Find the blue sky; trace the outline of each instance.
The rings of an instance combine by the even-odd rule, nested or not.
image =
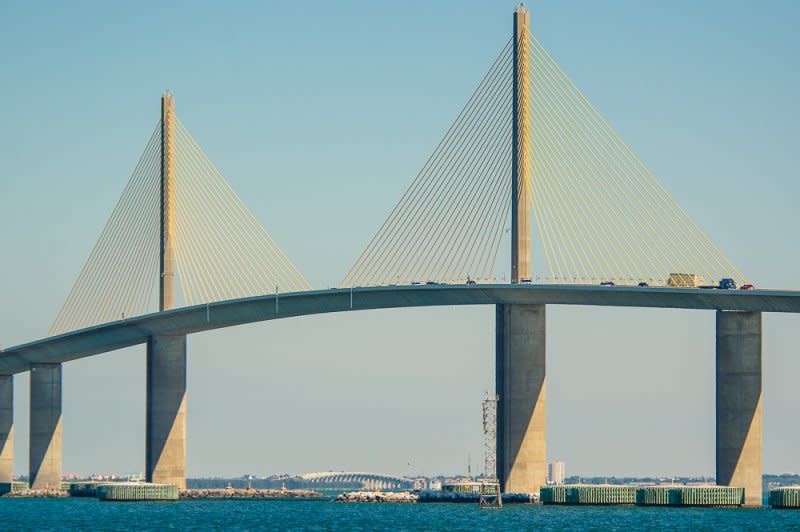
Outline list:
[[[177,114],[242,198],[316,287],[337,283],[390,210],[509,37],[514,2],[237,2],[37,3],[5,1],[0,4],[0,190],[4,225],[0,237],[0,345],[10,345],[44,335],[99,233],[158,118],[160,93],[167,88],[175,94]],[[795,2],[542,1],[532,6],[534,32],[593,103],[712,238],[757,286],[800,288],[797,278],[798,174],[799,5]],[[480,459],[480,398],[493,381],[493,310],[484,308],[389,311],[298,319],[203,334],[190,338],[188,445],[190,475],[312,471],[337,467],[406,473],[460,472]],[[548,316],[548,455],[567,461],[568,472],[586,474],[713,474],[713,313],[552,308]],[[64,371],[64,468],[73,471],[142,471],[144,454],[144,349],[131,349],[68,364]],[[800,440],[794,407],[799,369],[795,316],[766,316],[764,348],[764,462],[766,471],[800,471],[795,450]],[[27,376],[19,376],[16,389],[17,473],[27,469]]]

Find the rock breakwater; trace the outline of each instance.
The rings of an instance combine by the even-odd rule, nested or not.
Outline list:
[[[276,489],[246,489],[225,488],[221,489],[190,489],[180,491],[179,495],[180,499],[302,499],[306,500],[311,499],[325,499],[324,495],[316,491],[305,489],[294,489],[290,490]]]
[[[416,493],[406,492],[391,492],[369,491],[357,491],[355,492],[345,492],[336,497],[335,502],[370,502],[393,503],[418,503],[419,497]]]
[[[69,497],[69,493],[65,490],[49,489],[37,489],[33,490],[29,489],[24,489],[22,490],[14,491],[4,494],[3,497],[8,498],[38,498],[42,499],[57,498],[62,498]]]

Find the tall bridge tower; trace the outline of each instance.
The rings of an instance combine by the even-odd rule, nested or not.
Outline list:
[[[497,413],[497,472],[502,491],[538,493],[540,486],[546,484],[546,400],[545,359],[546,305],[503,304],[496,307],[496,356],[495,360],[496,392],[499,397]],[[521,4],[514,13],[513,57],[512,206],[511,283],[530,282],[530,217],[531,149],[529,127],[531,119],[530,38],[530,12]]]
[[[160,269],[159,292],[159,311],[169,310],[174,307],[175,249],[174,224],[175,163],[174,98],[172,94],[168,92],[161,97],[161,156],[160,187],[161,191],[160,204]]]
[[[146,480],[150,482],[176,484],[183,490],[186,485],[186,347],[186,335],[153,335],[148,339],[146,361]],[[169,310],[175,306],[175,236],[174,231],[175,193],[175,165],[174,98],[168,91],[161,98],[161,162],[159,311]]]
[[[513,58],[512,139],[512,187],[511,266],[511,283],[517,283],[531,279],[530,256],[531,256],[530,243],[531,228],[530,217],[531,151],[531,136],[529,127],[531,116],[530,94],[531,90],[531,73],[529,65],[530,49],[530,13],[523,6],[519,6],[514,13]]]

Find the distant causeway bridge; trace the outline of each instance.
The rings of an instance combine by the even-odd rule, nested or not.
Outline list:
[[[319,472],[300,475],[301,479],[311,484],[317,484],[321,486],[329,486],[334,487],[358,485],[364,489],[379,490],[385,490],[408,489],[413,488],[413,481],[405,477],[394,475],[357,472],[330,471],[328,472]]]

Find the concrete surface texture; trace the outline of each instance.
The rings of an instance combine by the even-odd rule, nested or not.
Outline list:
[[[169,93],[165,93],[162,97],[161,128],[161,191],[160,258],[159,310],[163,311],[174,307],[175,252],[174,223],[174,160],[174,97]]]
[[[30,489],[60,488],[62,471],[62,364],[36,364],[30,368],[30,414],[29,461]]]
[[[156,483],[178,485],[181,490],[186,488],[186,335],[168,336],[152,336],[147,345],[146,439],[146,481]]]
[[[537,493],[547,480],[546,443],[546,305],[497,305],[497,323],[496,386],[499,397],[498,407],[497,448],[497,468],[502,490],[507,493]]]
[[[13,431],[13,375],[0,375],[0,482],[11,482],[13,473],[13,440],[14,436]]]
[[[513,45],[513,103],[512,118],[513,122],[512,153],[512,215],[511,282],[516,283],[523,279],[531,280],[530,262],[531,260],[530,245],[531,240],[530,191],[529,185],[532,166],[531,159],[531,142],[529,126],[531,122],[530,90],[531,84],[531,71],[528,61],[530,54],[530,13],[525,7],[520,5],[515,10],[513,17],[514,26]]]
[[[762,505],[762,416],[761,397],[762,375],[762,315],[757,312],[730,312],[718,311],[716,317],[716,478],[718,484],[745,488],[745,505],[758,506]]]

